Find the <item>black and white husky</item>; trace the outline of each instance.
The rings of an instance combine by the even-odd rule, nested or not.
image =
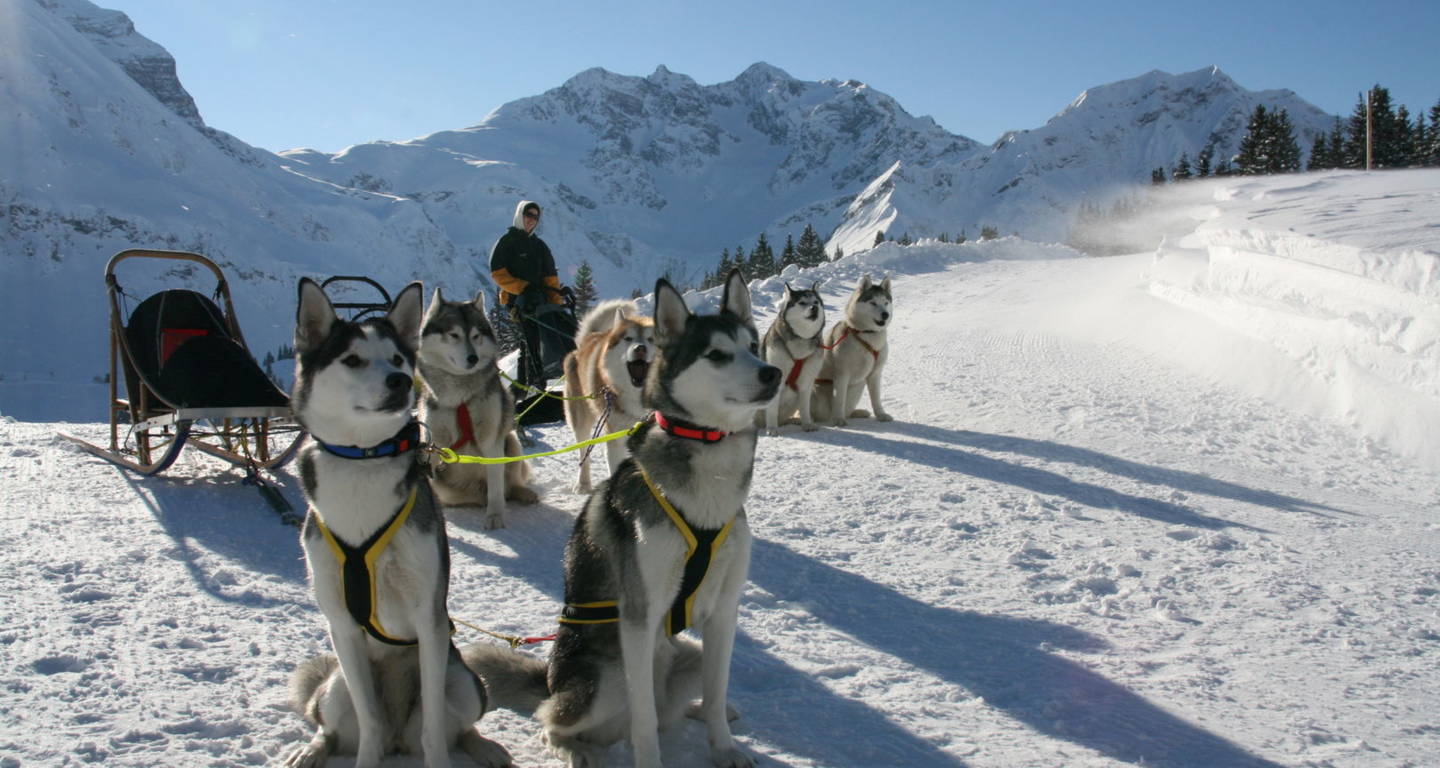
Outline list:
[[[877,421],[891,421],[892,417],[884,410],[881,399],[881,376],[888,356],[887,327],[891,319],[892,301],[890,277],[874,285],[867,273],[858,283],[847,304],[842,321],[833,325],[825,335],[825,353],[814,391],[812,408],[818,419],[829,420],[836,426],[846,426],[848,418],[863,418],[872,414],[857,408],[862,393],[868,387],[871,407]]]
[[[693,316],[679,293],[665,280],[657,282],[654,319],[657,350],[643,393],[656,418],[630,438],[630,456],[588,499],[572,533],[565,555],[565,606],[548,670],[541,662],[492,645],[466,648],[465,658],[495,690],[498,705],[535,709],[551,747],[572,766],[600,766],[604,747],[628,736],[637,766],[649,768],[661,765],[658,730],[682,717],[698,680],[703,699],[696,713],[706,723],[713,764],[733,768],[755,763],[731,738],[726,698],[740,592],[747,577],[751,538],[743,505],[749,489],[756,446],[755,413],[776,395],[783,372],[759,359],[749,294],[739,271],[729,274],[719,315]],[[703,647],[676,634],[688,626],[700,631]]]
[[[486,316],[483,290],[470,302],[447,302],[437,287],[424,318],[419,351],[419,370],[425,393],[420,402],[420,417],[436,445],[448,447],[460,454],[476,454],[490,458],[521,455],[520,444],[514,432],[515,405],[510,389],[502,384],[497,364],[500,348]],[[525,461],[502,464],[436,463],[433,485],[438,501],[447,506],[486,508],[484,527],[493,529],[505,527],[506,499],[526,504],[536,503],[538,496],[527,484],[530,472]]]
[[[762,358],[786,374],[778,397],[763,411],[767,434],[777,434],[779,424],[787,422],[798,408],[802,430],[815,430],[811,406],[813,389],[822,365],[821,335],[825,322],[823,302],[816,283],[809,289],[794,290],[787,282],[780,312],[765,334],[762,344]]]
[[[299,474],[310,506],[300,537],[317,603],[326,618],[335,655],[313,658],[298,667],[291,684],[295,706],[319,728],[311,741],[295,750],[285,763],[292,768],[322,766],[331,754],[356,755],[355,766],[375,767],[387,753],[423,753],[427,768],[449,766],[449,750],[456,745],[485,767],[511,764],[507,750],[480,736],[475,726],[488,705],[485,689],[451,643],[447,607],[449,560],[444,520],[418,458],[419,428],[411,413],[414,402],[413,375],[422,314],[421,284],[413,283],[398,294],[387,317],[356,323],[340,320],[319,284],[301,279],[295,338],[297,365],[292,408],[313,439],[300,454]]]

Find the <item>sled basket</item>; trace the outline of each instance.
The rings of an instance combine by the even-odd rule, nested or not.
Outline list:
[[[110,306],[109,445],[108,449],[63,435],[95,455],[144,475],[156,475],[171,466],[187,443],[228,462],[251,469],[279,467],[293,455],[304,433],[293,423],[288,396],[274,384],[250,354],[236,318],[227,281],[218,266],[199,254],[172,251],[128,250],[115,255],[106,266],[105,279]],[[124,294],[115,269],[123,262],[135,258],[184,261],[199,264],[211,272],[217,280],[213,298],[187,289],[165,289],[141,301],[127,318],[122,310]]]

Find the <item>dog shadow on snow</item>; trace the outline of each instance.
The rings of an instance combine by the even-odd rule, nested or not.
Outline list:
[[[734,728],[738,737],[755,745],[767,765],[786,765],[784,761],[763,753],[767,744],[820,765],[873,765],[956,766],[964,764],[926,740],[894,723],[882,710],[838,695],[824,687],[816,675],[801,671],[769,651],[766,643],[746,635],[742,621],[733,660],[731,698],[742,713]],[[452,536],[453,568],[465,568],[470,561],[495,567],[506,577],[523,580],[552,599],[557,612],[563,601],[563,550],[575,516],[546,502],[561,491],[546,489],[546,499],[536,506],[512,508],[507,529],[483,532],[478,519],[453,514],[447,523],[453,528],[490,536],[504,545],[505,553],[467,540],[472,536]],[[661,739],[666,755],[680,764],[704,764],[708,753],[704,728],[699,722],[687,721]],[[624,765],[625,745],[614,746],[605,764]],[[846,739],[845,735],[863,735],[863,739]],[[535,631],[552,631],[546,627],[535,627]]]
[[[257,573],[280,577],[286,581],[304,585],[307,578],[296,527],[284,524],[255,488],[242,485],[243,471],[226,469],[203,477],[176,476],[140,478],[122,470],[121,474],[150,509],[175,546],[171,551],[152,554],[182,562],[199,588],[221,601],[242,603],[262,608],[287,605],[290,601],[263,597],[245,586]],[[298,515],[304,515],[305,505],[297,478],[277,472],[271,479]]]
[[[1117,760],[1153,766],[1277,766],[1218,735],[1174,715],[1078,663],[1049,652],[1050,648],[1084,651],[1104,650],[1104,641],[1082,631],[1054,623],[961,611],[927,605],[886,586],[803,555],[773,541],[755,540],[749,580],[779,600],[802,605],[820,621],[868,646],[960,687],[1028,727],[1051,738],[1080,745]],[[789,719],[769,737],[783,744],[794,727],[833,735],[828,738],[798,737],[797,752],[812,744],[833,741],[834,759],[819,758],[824,764],[951,765],[959,762],[945,753],[929,752],[909,734],[900,745],[870,738],[871,723],[852,719],[853,701],[836,702],[832,693],[814,701],[812,675],[798,674],[758,649],[752,641],[738,646],[732,686],[758,702],[749,704],[751,712],[763,705],[767,724]],[[965,736],[969,741],[983,741],[983,732]],[[876,754],[859,760],[862,751],[876,749]],[[942,710],[947,703],[936,699],[932,706]],[[893,727],[878,734],[885,739]]]
[[[1200,513],[1190,506],[1124,493],[1108,487],[1080,481],[1047,469],[1025,466],[962,449],[967,448],[1018,455],[1094,469],[1110,474],[1190,493],[1224,498],[1279,510],[1323,515],[1335,509],[1273,492],[1251,488],[1195,473],[1144,464],[1082,448],[1053,442],[912,424],[894,424],[879,429],[939,443],[931,444],[889,439],[884,431],[829,430],[795,437],[897,458],[1069,500],[1092,507],[1116,510],[1170,524],[1216,530],[1231,527],[1267,533],[1262,529]]]

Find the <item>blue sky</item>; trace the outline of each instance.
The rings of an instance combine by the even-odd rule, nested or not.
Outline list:
[[[1265,0],[1197,2],[1054,1],[966,2],[727,0],[706,3],[672,2],[417,0],[407,3],[360,0],[100,0],[99,5],[127,12],[141,33],[168,49],[207,123],[271,151],[304,146],[332,152],[372,139],[401,140],[475,124],[502,103],[545,92],[591,66],[643,77],[662,64],[705,85],[732,80],[752,63],[763,60],[805,80],[856,79],[891,95],[913,114],[933,116],[944,128],[984,143],[1008,130],[1038,127],[1087,88],[1134,77],[1154,69],[1177,73],[1217,65],[1248,90],[1288,88],[1326,111],[1348,116],[1362,90],[1378,82],[1415,113],[1440,101],[1440,0],[1288,3]]]

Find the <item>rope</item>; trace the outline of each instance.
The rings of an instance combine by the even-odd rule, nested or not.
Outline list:
[[[514,650],[524,645],[534,644],[555,640],[555,635],[528,637],[509,635],[498,633],[452,617],[452,621],[469,628],[504,641]]]
[[[594,393],[586,395],[572,396],[563,396],[554,394],[550,392],[516,380],[512,378],[502,370],[499,375],[508,381],[513,385],[542,396],[563,401],[573,401],[591,399],[598,397],[601,393]]]
[[[446,447],[427,446],[426,450],[438,454],[444,463],[502,464],[557,455],[593,445],[627,437],[635,433],[648,422],[640,421],[628,429],[618,431],[556,450],[519,456],[491,458],[479,456],[461,455]]]
[[[607,422],[612,409],[613,399],[610,390],[607,388],[601,390],[605,397],[605,406],[603,411],[597,420],[591,434],[591,438],[593,439],[599,436]],[[592,445],[586,447],[579,459],[579,466],[584,467],[594,447],[593,443]]]

